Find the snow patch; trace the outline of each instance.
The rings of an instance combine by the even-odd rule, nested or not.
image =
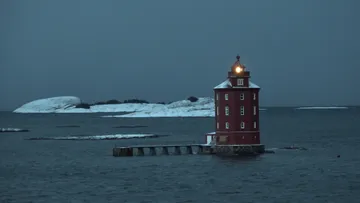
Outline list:
[[[249,82],[249,87],[245,87],[233,86],[232,85],[229,79],[226,79],[225,81],[214,87],[214,89],[220,89],[235,88],[252,88],[259,89],[260,87],[254,83],[250,81]]]
[[[123,115],[114,115],[102,116],[105,117],[137,117],[135,118],[144,117],[214,117],[215,115],[214,104],[214,100],[211,98],[198,98],[198,101],[194,102],[187,100],[178,101],[167,105],[155,106],[157,107],[151,106],[144,110],[131,113]]]

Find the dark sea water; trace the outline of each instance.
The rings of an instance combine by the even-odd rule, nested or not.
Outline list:
[[[178,156],[112,157],[112,148],[116,145],[168,143],[195,143],[204,141],[204,133],[213,131],[214,123],[212,118],[155,118],[147,119],[101,118],[99,114],[24,114],[0,113],[0,127],[14,127],[30,129],[30,132],[18,133],[0,133],[0,203],[14,202],[18,203],[27,202],[61,203],[70,202],[195,202],[267,202],[287,202],[291,203],[302,202],[360,202],[360,109],[353,108],[346,110],[296,110],[289,108],[271,108],[261,113],[261,140],[269,148],[276,148],[293,145],[309,148],[309,151],[276,150],[276,154],[267,154],[254,158],[235,159],[212,156],[186,155]],[[88,141],[71,141],[49,140],[37,141],[23,140],[26,138],[59,136],[112,134],[115,133],[149,133],[166,134],[170,136],[147,139]],[[120,125],[146,125],[148,128],[134,128],[130,129],[112,128]],[[56,128],[60,125],[79,125],[79,128]]]

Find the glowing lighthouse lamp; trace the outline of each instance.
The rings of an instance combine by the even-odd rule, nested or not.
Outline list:
[[[240,73],[243,71],[242,67],[238,66],[237,68],[236,66],[235,72],[239,74]]]

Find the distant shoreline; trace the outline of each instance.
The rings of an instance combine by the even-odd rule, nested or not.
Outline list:
[[[163,102],[151,103],[145,100],[137,99],[131,99],[122,101],[114,100],[109,100],[105,102],[97,102],[92,104],[84,103],[80,98],[73,96],[61,96],[55,97],[35,100],[25,104],[13,111],[15,113],[109,113],[113,115],[103,115],[100,117],[111,118],[121,117],[124,118],[140,118],[163,117],[215,117],[215,102],[213,98],[209,97],[200,97],[198,98],[193,96],[183,100],[166,103]],[[350,107],[342,106],[302,106],[298,107],[288,107],[298,111],[303,110],[340,110],[347,109]],[[260,111],[264,111],[268,109],[260,107]],[[273,107],[276,108],[288,108],[286,107]]]

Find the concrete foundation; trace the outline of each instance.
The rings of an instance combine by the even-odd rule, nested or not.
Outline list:
[[[265,153],[265,146],[261,144],[257,144],[253,145],[216,145],[214,148],[216,154],[225,155],[254,155],[261,154]]]
[[[137,146],[117,147],[113,148],[113,156],[117,157],[128,156],[143,156],[148,155],[152,156],[159,155],[189,155],[193,154],[206,155],[231,155],[235,156],[244,155],[256,155],[266,153],[272,153],[274,152],[269,152],[265,150],[265,146],[261,144],[251,145],[215,145],[193,144],[187,145],[161,145]]]

